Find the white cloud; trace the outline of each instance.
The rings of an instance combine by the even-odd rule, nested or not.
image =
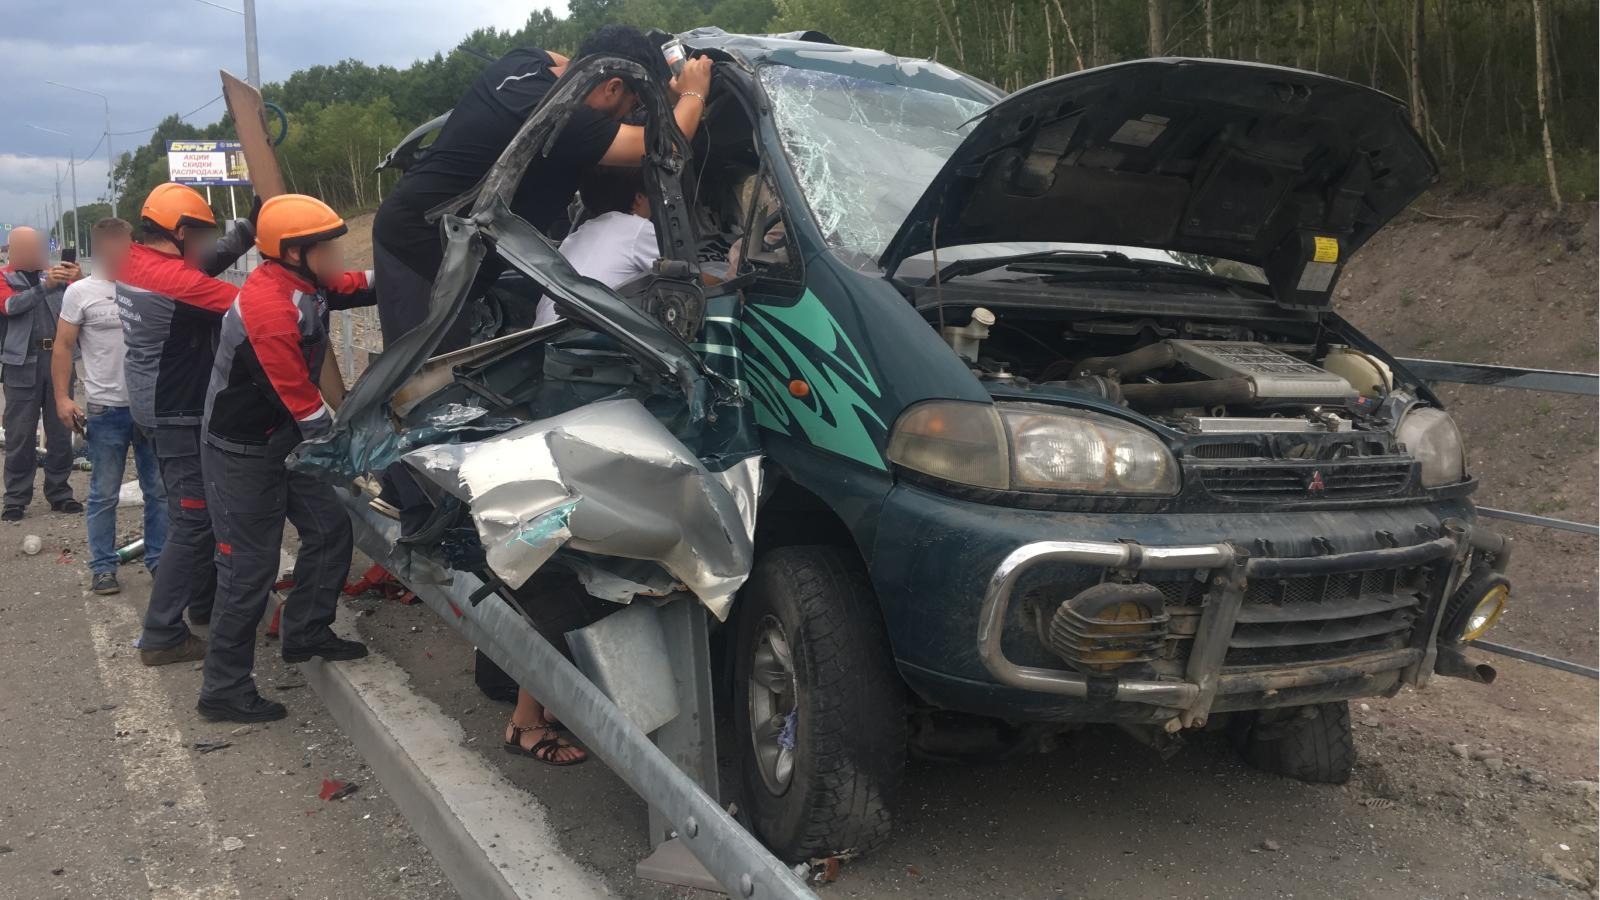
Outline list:
[[[72,28],[5,29],[0,37],[0,55],[11,75],[0,111],[7,126],[0,128],[0,222],[31,219],[53,190],[54,169],[23,162],[32,159],[65,161],[67,150],[85,154],[105,130],[105,108],[97,98],[44,84],[47,78],[105,94],[109,98],[113,132],[152,127],[167,115],[193,110],[219,94],[218,68],[244,73],[242,17],[188,0],[81,0],[72,5]],[[352,58],[375,64],[402,66],[451,47],[472,30],[485,27],[518,29],[535,9],[565,6],[560,0],[333,0],[275,0],[257,3],[259,49],[264,80],[277,82],[300,68]],[[6,0],[6,22],[50,23],[61,20],[60,0]],[[80,202],[104,189],[104,148],[90,188],[79,178]],[[147,134],[114,136],[113,147],[118,153],[145,142]],[[202,125],[216,120],[223,110],[218,103],[189,120]],[[66,138],[29,128],[27,124],[68,133]],[[217,0],[239,8],[239,0]]]

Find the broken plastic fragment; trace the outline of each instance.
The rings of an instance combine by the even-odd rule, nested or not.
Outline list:
[[[347,783],[330,779],[323,779],[319,797],[322,801],[332,801],[342,799],[349,796],[359,790],[359,785],[355,783]]]

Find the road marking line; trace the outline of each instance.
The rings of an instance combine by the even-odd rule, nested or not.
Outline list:
[[[207,864],[191,868],[179,862],[180,854],[151,851],[168,850],[175,844],[192,844],[198,829],[202,855],[214,855],[220,851],[208,800],[199,786],[199,776],[174,717],[171,700],[160,685],[157,673],[129,656],[129,640],[118,641],[115,633],[136,633],[140,621],[134,609],[124,602],[107,603],[90,596],[84,605],[104,695],[115,698],[117,705],[111,712],[118,733],[145,734],[145,744],[134,752],[120,754],[124,785],[139,834],[149,842],[139,856],[144,876],[156,900],[232,900],[241,896],[227,863]],[[166,800],[176,801],[173,807],[162,806]]]

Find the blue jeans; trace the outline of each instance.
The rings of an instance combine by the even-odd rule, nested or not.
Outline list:
[[[144,498],[145,566],[153,570],[158,566],[167,531],[168,517],[164,490],[155,449],[136,429],[128,407],[105,407],[88,403],[86,431],[87,452],[92,468],[87,508],[87,525],[91,572],[96,574],[115,571],[119,561],[116,554],[116,511],[130,444],[133,448],[137,475]]]

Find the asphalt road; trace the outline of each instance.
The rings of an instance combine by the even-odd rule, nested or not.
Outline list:
[[[1352,784],[1339,787],[1301,785],[1244,768],[1220,741],[1201,738],[1166,763],[1114,729],[1087,730],[1066,738],[1054,752],[987,766],[912,765],[892,843],[869,857],[845,863],[838,882],[818,886],[822,897],[1211,898],[1547,898],[1592,896],[1595,862],[1595,683],[1510,663],[1490,690],[1454,681],[1371,705],[1357,714],[1361,762]],[[265,638],[257,660],[262,689],[291,705],[289,720],[243,731],[201,722],[192,710],[200,674],[191,665],[142,668],[131,645],[150,584],[140,565],[123,566],[124,594],[110,599],[88,595],[81,518],[48,514],[37,503],[23,524],[0,527],[0,760],[0,898],[449,898],[458,896],[298,673],[283,666]],[[460,758],[478,757],[536,799],[562,853],[616,897],[652,900],[700,895],[637,880],[632,867],[646,853],[644,805],[600,762],[557,770],[499,752],[499,732],[510,709],[483,699],[471,684],[471,650],[427,609],[369,597],[344,603],[341,615],[408,676],[394,687],[429,700],[461,725]],[[323,778],[358,783],[361,789],[346,801],[319,800]],[[28,557],[19,548],[29,532],[44,537],[44,552]],[[225,749],[200,754],[193,743],[230,740]]]
[[[262,642],[256,674],[264,692],[290,705],[289,719],[236,732],[234,726],[206,723],[193,711],[200,675],[193,663],[146,669],[132,646],[148,594],[149,577],[139,565],[122,566],[123,594],[108,599],[88,594],[83,517],[48,513],[41,497],[22,523],[0,525],[0,756],[0,898],[329,898],[435,898],[456,896],[433,861],[304,681],[276,657],[276,643]],[[360,789],[346,800],[319,800],[324,778],[356,783]],[[43,552],[27,557],[20,547],[28,533],[43,537]],[[207,753],[194,750],[195,741],[229,741],[232,745]],[[137,510],[120,517],[123,534],[138,532]],[[86,477],[75,473],[81,499]]]
[[[1035,898],[1402,898],[1585,897],[1594,872],[1595,682],[1511,662],[1489,696],[1469,683],[1437,680],[1430,690],[1356,706],[1360,763],[1351,784],[1335,787],[1300,784],[1245,768],[1221,739],[1202,737],[1167,762],[1115,729],[1088,729],[1065,739],[1054,752],[986,766],[912,765],[892,842],[867,858],[844,863],[839,881],[818,886],[822,897]],[[559,770],[506,756],[495,748],[510,708],[485,700],[471,684],[471,649],[424,607],[361,599],[355,624],[366,639],[410,674],[410,686],[460,722],[472,748],[545,805],[567,855],[599,873],[617,897],[655,899],[685,894],[634,879],[632,866],[646,853],[644,805],[601,764]],[[1450,746],[1463,741],[1484,760],[1457,757]]]

